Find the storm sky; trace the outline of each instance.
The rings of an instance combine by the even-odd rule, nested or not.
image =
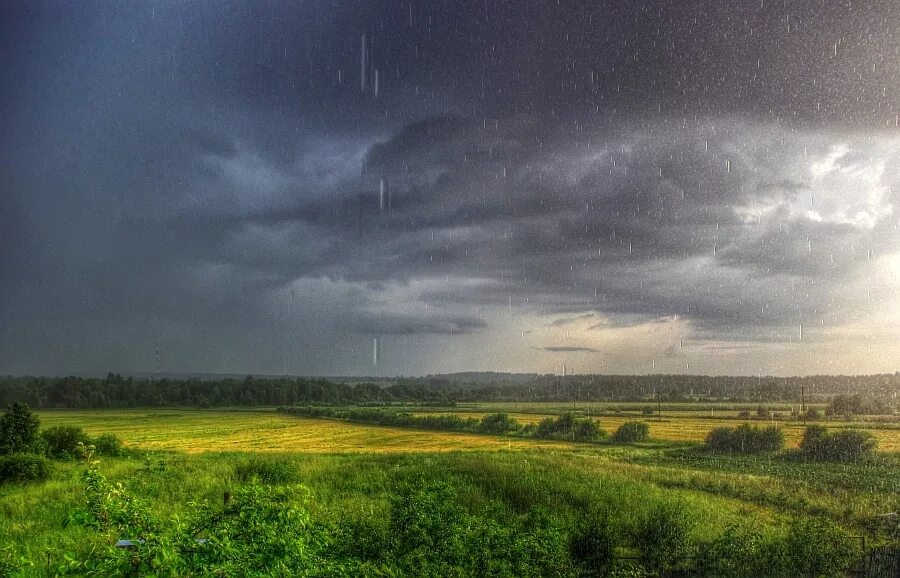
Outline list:
[[[900,369],[900,39],[900,4],[894,1],[696,1],[271,2],[218,0],[206,2],[3,2],[0,24],[3,59],[0,190],[0,373],[151,372],[160,371],[322,375],[405,375],[470,370],[630,373],[791,374],[892,372]]]

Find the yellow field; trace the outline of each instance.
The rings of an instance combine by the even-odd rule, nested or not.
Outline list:
[[[680,412],[670,417],[664,414],[662,418],[633,415],[609,416],[597,417],[604,429],[610,434],[626,421],[639,420],[647,422],[650,426],[650,437],[658,440],[699,442],[704,440],[709,431],[717,427],[733,427],[749,421],[745,419],[730,418],[722,419],[706,417],[698,412]],[[900,452],[900,427],[881,425],[865,429],[878,440],[878,449],[881,451]],[[751,424],[763,426],[774,424],[785,430],[786,447],[798,447],[806,425],[800,422],[750,420]],[[508,413],[522,424],[534,424],[547,417],[552,417],[559,414]],[[829,428],[846,427],[859,427],[860,423],[832,422],[818,422]],[[478,412],[438,412],[457,415],[463,418],[479,418],[486,414]]]
[[[82,426],[91,435],[112,433],[120,437],[127,446],[143,449],[184,451],[190,453],[241,451],[319,453],[367,453],[526,449],[539,448],[569,448],[573,445],[564,442],[515,439],[470,434],[426,431],[355,424],[328,420],[299,418],[268,411],[234,411],[170,410],[156,410],[47,411],[38,413],[43,428],[59,425]]]
[[[211,410],[166,410],[108,410],[48,411],[39,413],[42,426],[67,425],[82,426],[89,434],[114,433],[129,446],[143,449],[183,451],[189,453],[236,451],[320,453],[361,453],[414,452],[550,448],[571,448],[572,444],[556,441],[535,440],[375,426],[322,419],[315,419],[284,415],[273,411]],[[659,419],[634,415],[602,416],[597,419],[609,434],[626,421],[639,419],[648,422],[652,439],[675,442],[699,442],[715,427],[739,425],[747,420],[702,417],[695,412]],[[880,451],[900,452],[900,428],[885,426],[868,430],[878,439]],[[784,429],[788,447],[797,447],[803,433],[803,423],[793,422],[775,422]],[[535,423],[552,414],[510,413],[512,417],[524,424]],[[441,412],[476,418],[483,416],[481,412]],[[835,422],[823,422],[826,427],[842,427],[854,425]],[[761,426],[769,421],[754,421]]]

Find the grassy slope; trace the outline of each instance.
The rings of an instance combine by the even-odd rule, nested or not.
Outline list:
[[[136,495],[147,501],[162,518],[178,512],[191,500],[220,500],[223,492],[236,487],[235,467],[247,459],[247,452],[262,452],[291,461],[313,495],[312,511],[319,520],[336,520],[347,516],[381,520],[394,484],[416,475],[452,481],[458,490],[459,500],[474,512],[524,512],[534,507],[545,507],[565,525],[597,504],[610,507],[625,528],[658,501],[677,499],[694,515],[700,539],[709,539],[733,521],[754,520],[777,533],[788,515],[824,515],[857,531],[871,516],[900,507],[900,463],[893,457],[878,466],[831,466],[793,463],[765,458],[715,457],[656,443],[636,447],[578,445],[356,425],[324,420],[310,420],[264,412],[133,410],[94,412],[43,412],[42,425],[81,424],[91,433],[115,432],[131,447],[160,450],[149,470],[141,458],[104,459],[103,470],[111,479],[121,481]],[[53,556],[87,547],[98,538],[90,531],[65,523],[72,511],[82,503],[78,463],[58,464],[53,479],[44,485],[0,485],[0,547],[9,543],[33,560],[46,560],[47,547]]]

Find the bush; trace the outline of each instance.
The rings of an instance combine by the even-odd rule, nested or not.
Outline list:
[[[482,433],[503,434],[514,432],[520,428],[519,424],[515,419],[511,418],[505,413],[495,413],[484,416],[481,420],[478,426],[478,431]]]
[[[816,461],[839,462],[856,462],[872,458],[878,445],[871,433],[859,430],[845,429],[830,433],[823,426],[817,425],[807,426],[800,447],[800,452],[804,457]]]
[[[301,486],[272,488],[251,483],[236,490],[234,497],[224,509],[210,501],[192,502],[186,514],[163,521],[155,519],[148,506],[127,492],[122,485],[107,482],[88,452],[89,469],[82,475],[87,499],[86,508],[72,519],[86,526],[95,528],[107,536],[141,537],[141,541],[134,549],[126,550],[111,546],[98,546],[85,551],[81,560],[68,556],[59,573],[65,575],[120,576],[260,576],[309,575],[315,572],[321,575],[337,575],[330,561],[321,557],[323,538],[320,528],[313,525],[306,507],[309,492]],[[197,536],[209,538],[203,545],[194,542]]]
[[[271,485],[281,485],[297,483],[300,476],[296,465],[288,459],[280,458],[254,456],[235,466],[235,478],[239,481],[245,483],[255,480],[261,483]]]
[[[703,557],[704,569],[714,576],[736,576],[755,577],[774,573],[776,569],[772,567],[768,551],[771,547],[771,543],[766,541],[761,531],[757,527],[738,525],[732,525],[726,528],[725,532],[704,549]]]
[[[784,434],[779,428],[772,426],[761,428],[747,424],[743,424],[735,428],[721,427],[713,429],[706,437],[705,446],[708,450],[721,452],[750,454],[780,451],[784,445]]]
[[[750,412],[746,410],[743,410],[738,413],[737,417],[740,419],[749,419],[750,417]]]
[[[756,413],[757,417],[763,418],[765,419],[770,417],[771,413],[769,409],[765,406],[759,405],[757,408]]]
[[[651,406],[645,406],[642,410],[643,415],[650,416],[654,415],[655,411],[653,407]]]
[[[26,404],[18,403],[12,403],[0,418],[0,454],[35,453],[35,445],[38,441],[39,421]]]
[[[99,436],[93,440],[93,444],[98,455],[109,456],[119,456],[122,452],[122,442],[115,434],[107,433]]]
[[[54,426],[41,432],[41,437],[46,441],[47,449],[47,453],[50,457],[69,459],[77,457],[77,448],[79,443],[86,445],[90,443],[90,438],[81,427],[75,426]]]
[[[576,418],[572,413],[565,413],[556,418],[548,417],[539,422],[533,436],[540,438],[547,438],[577,441],[594,441],[604,438],[606,434],[595,420],[584,418]]]
[[[618,428],[613,436],[614,441],[622,443],[638,442],[647,440],[649,436],[649,426],[646,422],[638,421],[630,421],[624,423]]]
[[[877,399],[868,399],[859,394],[851,395],[838,395],[832,399],[826,408],[826,415],[874,415],[889,414],[889,409],[884,403]]]
[[[639,523],[635,537],[636,543],[640,549],[644,563],[648,568],[657,570],[663,573],[675,569],[679,561],[685,559],[690,553],[693,545],[690,536],[693,525],[693,521],[679,503],[672,501],[666,501],[659,504],[648,513]]]
[[[422,572],[439,574],[438,570],[443,567],[461,566],[467,557],[462,538],[465,520],[465,512],[457,501],[455,493],[449,484],[418,479],[401,485],[391,497],[390,545],[398,562],[403,567]]]
[[[482,517],[469,514],[460,504],[454,488],[445,482],[420,477],[402,482],[390,499],[390,518],[388,524],[388,543],[384,545],[376,540],[375,548],[387,553],[382,558],[396,563],[396,570],[389,575],[431,576],[563,576],[571,573],[567,536],[544,510],[531,510],[521,523],[504,523],[491,516]]]
[[[858,543],[843,530],[831,522],[823,519],[810,517],[796,520],[791,524],[787,539],[779,544],[782,551],[774,557],[785,562],[784,567],[779,574],[797,576],[842,576],[855,559],[861,554]]]
[[[607,574],[614,559],[615,551],[618,544],[618,533],[612,522],[610,515],[605,511],[593,510],[583,519],[579,522],[570,539],[570,554],[573,561],[581,571],[580,575],[599,576]]]
[[[48,460],[43,456],[32,454],[12,454],[0,456],[0,483],[5,482],[43,481],[49,478],[50,472],[50,465]]]

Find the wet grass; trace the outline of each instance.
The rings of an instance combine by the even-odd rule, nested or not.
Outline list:
[[[110,432],[120,436],[130,448],[149,453],[102,461],[103,473],[152,506],[154,513],[163,518],[184,511],[189,502],[199,500],[221,501],[223,492],[233,490],[256,471],[309,486],[314,499],[309,506],[315,519],[326,521],[353,519],[375,521],[383,519],[396,485],[421,478],[451,482],[462,505],[477,515],[505,518],[541,509],[562,527],[571,528],[585,512],[600,509],[613,513],[626,534],[657,504],[674,501],[697,521],[693,531],[700,542],[713,539],[732,523],[751,520],[770,532],[781,533],[791,517],[826,517],[858,535],[870,531],[869,522],[877,515],[900,508],[900,456],[883,453],[876,464],[809,464],[783,457],[721,456],[699,451],[686,434],[635,445],[579,444],[370,426],[282,415],[271,411],[126,410],[40,412],[42,426],[80,425],[93,435]],[[98,539],[94,532],[71,522],[73,514],[85,501],[79,478],[84,466],[73,462],[56,462],[50,482],[31,485],[0,485],[0,548],[7,546],[39,564],[91,546]],[[662,437],[677,428],[678,421],[650,421],[651,435]],[[617,423],[612,417],[601,417],[603,427],[612,432]],[[876,542],[886,537],[870,534]]]

